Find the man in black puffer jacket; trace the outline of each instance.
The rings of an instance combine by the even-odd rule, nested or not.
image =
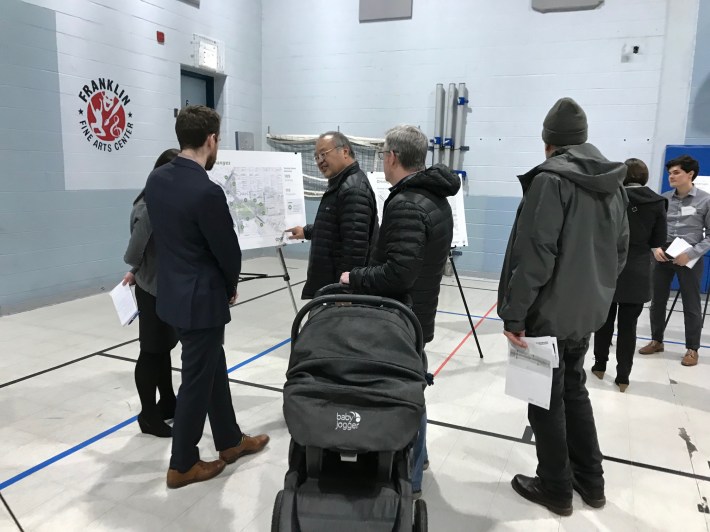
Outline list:
[[[398,126],[387,132],[382,155],[386,180],[392,185],[389,196],[384,205],[382,225],[375,250],[369,266],[354,269],[341,275],[341,283],[350,284],[357,293],[374,294],[411,301],[413,310],[421,324],[425,344],[434,338],[435,319],[441,280],[453,237],[453,221],[452,212],[447,198],[456,194],[460,187],[460,178],[442,164],[425,169],[428,144],[427,137],[415,126]],[[421,493],[421,476],[426,454],[424,447],[426,426],[425,415],[415,449],[412,488],[416,499]]]
[[[302,299],[312,299],[317,290],[329,284],[337,283],[342,273],[367,264],[375,241],[378,224],[375,195],[366,176],[357,163],[349,140],[342,133],[332,131],[322,134],[316,142],[315,159],[321,172],[328,178],[328,186],[321,200],[314,223],[304,227],[298,226],[286,230],[293,234],[289,238],[311,240],[307,279],[302,292]]]

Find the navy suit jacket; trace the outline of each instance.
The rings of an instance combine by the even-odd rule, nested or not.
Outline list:
[[[169,324],[183,329],[200,329],[222,326],[231,320],[228,301],[235,292],[241,268],[241,251],[223,190],[210,180],[204,168],[192,160],[178,156],[171,162],[152,171],[146,183],[145,197],[157,253],[157,315]]]

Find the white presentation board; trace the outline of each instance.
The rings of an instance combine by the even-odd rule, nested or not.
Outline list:
[[[272,152],[220,150],[214,167],[208,173],[212,181],[216,183],[224,190],[242,250],[277,246],[282,240],[283,231],[287,228],[306,224],[301,154],[287,152]],[[285,237],[283,243],[293,243]]]
[[[468,244],[465,216],[463,186],[456,195],[448,198],[452,211],[454,223],[452,246],[458,247],[467,246]],[[389,188],[392,186],[386,181],[384,172],[367,172],[368,179],[375,193],[376,197],[379,220],[382,224],[384,203],[389,195]]]
[[[697,188],[706,192],[710,192],[710,176],[698,175],[693,182],[693,183]]]

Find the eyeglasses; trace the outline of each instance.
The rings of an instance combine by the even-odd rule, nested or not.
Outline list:
[[[339,148],[342,148],[342,146],[336,146],[332,148],[321,153],[318,153],[314,154],[314,160],[317,162],[324,160],[327,154],[332,151]]]
[[[394,150],[382,150],[384,151],[379,151],[377,152],[377,156],[379,160],[384,160],[384,154],[387,153],[396,153],[396,151]]]

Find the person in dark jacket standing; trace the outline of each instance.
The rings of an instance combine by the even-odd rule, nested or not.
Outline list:
[[[636,343],[637,322],[645,303],[651,299],[651,262],[652,250],[665,244],[667,228],[666,219],[667,199],[659,195],[646,186],[649,174],[646,164],[641,160],[633,158],[626,161],[627,173],[624,184],[629,201],[627,212],[630,234],[627,262],[617,282],[617,287],[606,322],[594,335],[594,353],[595,361],[592,371],[600,380],[604,377],[618,309],[618,333],[616,353],[617,361],[617,371],[615,382],[621,392],[625,391],[629,384],[629,377],[632,366]]]
[[[206,171],[211,169],[216,161],[221,118],[214,110],[204,106],[196,105],[183,108],[177,116],[175,128],[181,151],[173,161],[154,170],[147,179],[145,197],[156,246],[158,263],[156,311],[160,318],[177,329],[182,348],[182,383],[178,395],[174,420],[172,454],[166,480],[168,488],[176,488],[213,478],[242,455],[262,450],[270,439],[265,435],[251,437],[243,434],[236,420],[228,380],[225,354],[222,346],[225,326],[231,319],[229,305],[237,299],[236,287],[241,269],[241,250],[223,190],[210,180]],[[203,434],[205,420],[208,415],[219,460],[202,462],[197,445]]]
[[[319,169],[328,180],[327,188],[322,197],[314,223],[304,227],[298,226],[285,230],[292,233],[290,239],[306,239],[311,241],[307,278],[302,293],[302,299],[311,299],[322,286],[338,282],[341,273],[367,264],[376,235],[378,225],[376,199],[368,180],[355,158],[351,143],[346,136],[338,132],[330,131],[321,135],[316,143],[314,157]]]
[[[526,349],[525,337],[553,336],[558,340],[559,367],[553,371],[549,411],[531,404],[528,408],[528,418],[535,436],[538,465],[536,478],[516,474],[511,484],[518,494],[561,515],[572,514],[572,493],[573,487],[591,507],[602,507],[605,503],[602,461],[592,409],[585,383],[584,356],[588,348],[590,335],[605,322],[616,287],[616,281],[625,264],[628,245],[627,198],[623,187],[626,165],[608,161],[587,139],[587,118],[582,108],[571,98],[562,98],[552,106],[543,123],[542,138],[545,144],[546,161],[520,177],[524,195],[517,212],[505,256],[498,292],[498,313],[504,322],[504,334],[512,344]]]
[[[443,164],[424,169],[429,144],[427,138],[416,126],[397,126],[387,132],[382,154],[386,179],[392,186],[383,210],[383,221],[370,265],[343,273],[339,281],[344,284],[350,284],[357,293],[374,294],[411,301],[413,311],[421,323],[424,342],[428,344],[434,337],[435,317],[443,272],[450,250],[453,236],[453,215],[447,198],[456,194],[460,187],[460,178]],[[416,499],[421,495],[422,472],[427,458],[425,442],[427,423],[424,415],[413,454],[412,488]]]
[[[141,411],[137,418],[140,429],[143,433],[150,434],[160,437],[172,437],[172,428],[163,421],[174,417],[176,399],[172,383],[171,350],[177,345],[178,339],[176,329],[159,318],[156,312],[157,272],[155,244],[152,235],[152,230],[145,201],[145,190],[142,190],[134,201],[130,217],[130,239],[123,260],[133,268],[124,276],[123,284],[135,285],[135,293],[139,314],[139,334],[140,350],[134,373],[135,381],[141,405]],[[154,169],[170,162],[177,156],[178,150],[170,149],[163,152],[156,161]],[[160,392],[160,399],[156,404],[156,391]]]

